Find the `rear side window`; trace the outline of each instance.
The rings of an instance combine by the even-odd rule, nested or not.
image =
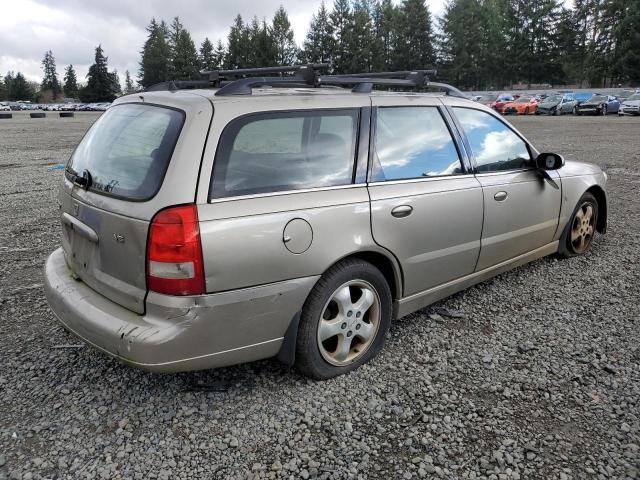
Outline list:
[[[69,175],[82,176],[85,170],[89,172],[92,180],[91,190],[131,200],[147,200],[154,196],[160,187],[184,120],[184,113],[168,108],[139,104],[124,104],[114,106],[105,112],[84,137],[70,159],[67,169]]]
[[[230,123],[223,132],[215,162],[210,194],[210,198],[216,198],[310,188],[352,184],[358,121],[358,110],[353,110],[274,113],[261,113],[242,117]]]
[[[476,160],[478,172],[491,172],[529,168],[533,163],[526,143],[507,126],[491,114],[478,110],[468,108],[454,107],[455,113],[466,134]]]
[[[463,173],[457,149],[450,132],[437,107],[382,107],[377,109],[375,152],[371,175],[371,181],[382,181],[443,176]]]

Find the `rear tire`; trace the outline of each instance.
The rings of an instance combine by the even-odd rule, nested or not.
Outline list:
[[[572,215],[570,220],[566,226],[560,239],[560,243],[558,252],[561,257],[568,258],[586,253],[591,247],[596,230],[598,215],[598,203],[595,197],[587,191],[580,199]]]
[[[325,380],[352,371],[375,357],[382,348],[391,322],[392,306],[392,297],[390,288],[383,274],[371,264],[359,259],[347,259],[338,263],[326,272],[315,285],[304,304],[301,315],[296,344],[296,366],[302,374],[317,380]]]

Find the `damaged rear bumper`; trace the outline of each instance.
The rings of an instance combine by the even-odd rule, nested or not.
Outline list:
[[[45,292],[51,309],[65,328],[86,342],[127,364],[155,372],[175,372],[219,367],[271,357],[277,355],[290,322],[301,308],[309,292],[319,277],[308,277],[227,292],[199,296],[179,297],[162,295],[152,292],[147,295],[145,315],[139,315],[111,301],[72,276],[67,266],[62,248],[49,255],[45,267]]]

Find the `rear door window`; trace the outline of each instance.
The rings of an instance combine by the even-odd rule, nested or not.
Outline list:
[[[438,108],[426,106],[416,107],[380,107],[377,112],[374,159],[371,174],[371,182],[434,177],[461,174],[463,171],[458,152],[451,134]]]
[[[150,199],[156,194],[160,187],[184,121],[184,113],[177,110],[155,106],[139,104],[125,104],[114,106],[104,113],[84,137],[70,159],[67,168],[67,173],[72,181],[74,176],[82,176],[86,170],[91,178],[91,190],[125,199],[138,201]]]
[[[301,189],[352,184],[358,121],[358,110],[353,110],[274,113],[261,113],[249,115],[232,121],[223,132],[215,161],[210,193],[210,198],[217,198]]]

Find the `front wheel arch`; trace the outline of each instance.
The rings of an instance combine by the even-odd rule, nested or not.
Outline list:
[[[600,233],[606,233],[607,227],[607,218],[608,210],[607,199],[605,191],[598,185],[594,185],[588,189],[585,193],[591,193],[596,199],[598,203],[598,207],[599,211],[596,226],[596,231]]]

